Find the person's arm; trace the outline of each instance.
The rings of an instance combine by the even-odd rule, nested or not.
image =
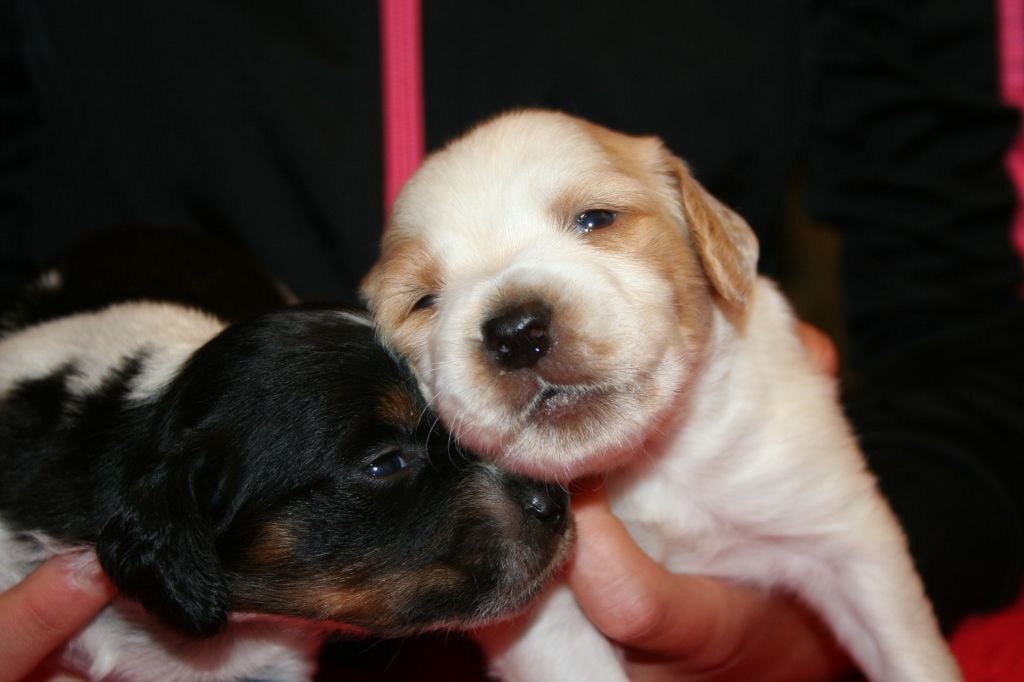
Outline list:
[[[0,659],[4,664],[0,671],[0,680],[21,680],[30,674],[54,652],[97,615],[115,594],[115,590],[104,575],[94,554],[90,553],[71,553],[52,558],[41,565],[20,583],[0,595]]]

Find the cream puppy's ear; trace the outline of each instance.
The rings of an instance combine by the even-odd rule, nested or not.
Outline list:
[[[672,156],[671,165],[678,184],[684,218],[691,233],[695,248],[705,273],[716,291],[728,304],[743,309],[753,288],[756,277],[759,248],[756,236],[746,221],[715,198],[695,179],[680,159]]]

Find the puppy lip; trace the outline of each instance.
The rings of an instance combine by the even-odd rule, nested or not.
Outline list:
[[[525,411],[528,416],[534,416],[550,420],[555,420],[579,415],[579,411],[584,403],[607,394],[611,391],[605,387],[595,386],[554,384],[542,382],[533,399]]]

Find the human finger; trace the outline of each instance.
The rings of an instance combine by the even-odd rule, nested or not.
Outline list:
[[[794,599],[712,577],[673,574],[649,558],[633,540],[622,523],[612,513],[601,495],[582,500],[575,511],[580,544],[568,578],[580,606],[591,621],[604,635],[625,647],[631,680],[717,681],[750,679],[787,681],[828,679],[849,668],[848,658],[818,618]]]
[[[91,552],[75,552],[61,555],[46,561],[20,583],[0,595],[0,659],[6,663],[0,671],[0,680],[19,680],[36,668],[39,664],[96,616],[115,594],[115,590],[103,573],[95,554]]]
[[[834,376],[838,375],[840,362],[838,352],[834,343],[830,337],[821,330],[813,325],[802,321],[797,323],[797,331],[801,341],[815,363],[821,369],[828,374]]]
[[[668,572],[649,557],[637,546],[622,523],[612,515],[604,498],[599,495],[574,502],[574,514],[578,536],[577,550],[568,575],[569,584],[585,614],[604,635],[624,646],[640,648],[648,652],[667,655],[698,654],[708,648],[709,641],[717,637],[725,624],[718,621],[724,595],[717,580],[699,576],[679,576]]]

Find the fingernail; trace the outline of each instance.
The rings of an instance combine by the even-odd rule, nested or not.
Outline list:
[[[90,551],[68,553],[62,557],[68,578],[75,587],[87,593],[106,596],[113,593],[114,589],[109,580],[106,576],[95,553]]]

